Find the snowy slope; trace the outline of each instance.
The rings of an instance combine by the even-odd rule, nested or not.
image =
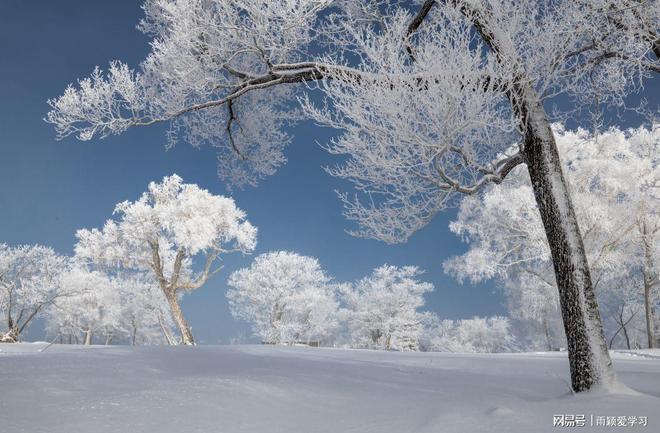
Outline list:
[[[509,354],[495,355],[428,353],[399,353],[269,346],[109,347],[53,346],[41,354],[38,350],[43,344],[0,345],[0,432],[58,433],[153,432],[220,433],[245,432],[291,433],[406,432],[541,432],[577,430],[552,428],[553,414],[611,415],[648,416],[649,427],[626,427],[619,431],[660,432],[660,359],[654,358],[659,352],[640,355],[620,353],[614,355],[618,375],[628,385],[641,393],[570,395],[567,384],[568,372],[565,354]],[[602,427],[595,431],[618,431]],[[592,431],[587,426],[576,431]]]

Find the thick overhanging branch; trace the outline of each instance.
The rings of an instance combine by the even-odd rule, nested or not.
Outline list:
[[[282,84],[288,84],[310,82],[329,78],[350,79],[359,83],[365,80],[376,82],[388,77],[368,73],[346,66],[332,65],[319,62],[305,62],[278,64],[273,64],[267,61],[268,73],[256,76],[246,72],[240,71],[227,64],[222,65],[223,69],[233,76],[243,81],[232,89],[227,95],[220,98],[188,106],[176,112],[166,114],[158,118],[152,119],[136,118],[131,121],[131,126],[147,126],[174,119],[189,113],[228,104],[229,117],[226,129],[229,134],[231,147],[240,154],[231,135],[231,124],[236,119],[231,104],[240,97],[252,91],[265,89]],[[426,0],[407,28],[406,38],[411,36],[420,26],[427,17],[435,1],[431,0]],[[431,82],[438,83],[439,77],[415,76],[413,81],[419,90],[425,90]],[[474,90],[491,88],[496,89],[497,85],[490,76],[484,76]],[[460,89],[465,89],[464,77],[455,77]],[[412,49],[409,45],[407,48],[412,58]]]
[[[277,85],[291,83],[299,83],[319,80],[328,74],[328,66],[316,63],[310,63],[309,66],[305,66],[299,69],[294,65],[282,65],[281,69],[278,65],[273,66],[273,70],[267,74],[250,78],[238,85],[227,95],[221,98],[191,105],[173,113],[169,113],[157,118],[152,119],[136,118],[130,121],[131,126],[148,126],[174,119],[193,112],[210,108],[221,106],[237,99],[243,95],[249,92],[262,89],[266,89]]]
[[[331,65],[315,62],[272,65],[272,71],[264,75],[251,78],[238,85],[228,94],[224,97],[188,106],[178,111],[153,119],[136,118],[130,121],[131,126],[148,126],[158,123],[172,120],[190,113],[228,104],[229,117],[226,128],[229,133],[232,124],[236,119],[232,104],[242,96],[250,92],[269,88],[283,84],[290,84],[310,82],[325,79],[352,80],[358,83],[378,83],[386,81],[391,77],[361,71],[345,66]],[[406,84],[419,91],[427,90],[431,83],[437,84],[446,77],[420,75],[410,76],[412,84]],[[500,86],[489,76],[485,74],[479,82],[469,84],[473,91],[497,90]],[[469,85],[465,83],[465,76],[455,77],[458,87],[463,90]],[[232,138],[230,142],[235,151],[239,153]],[[396,84],[391,81],[389,85],[391,89],[396,88]]]

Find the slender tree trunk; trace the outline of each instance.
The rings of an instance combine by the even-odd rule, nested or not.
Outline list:
[[[10,343],[19,342],[19,329],[17,323],[15,323],[13,318],[11,314],[11,292],[9,299],[10,303],[7,312],[7,327],[8,331],[4,334],[0,334],[0,342]]]
[[[160,258],[159,248],[157,240],[149,243],[152,249],[153,261],[152,266],[164,295],[168,302],[171,315],[180,331],[181,337],[181,343],[185,345],[193,345],[195,344],[192,332],[185,318],[181,309],[176,295],[177,285],[183,260],[185,259],[185,253],[181,248],[177,253],[172,274],[169,281],[164,277],[163,273],[162,262]],[[204,278],[208,278],[208,269],[211,263],[207,261],[207,272],[204,274]]]
[[[112,341],[113,337],[112,331],[106,334],[105,346],[106,345],[110,345]]]
[[[183,345],[195,345],[194,337],[190,328],[184,316],[179,304],[178,300],[174,291],[169,291],[166,295],[167,300],[171,310],[172,316],[180,331],[181,335],[181,341]]]
[[[159,312],[158,321],[159,319],[159,324],[168,345],[175,345],[175,342],[173,337],[165,325],[164,320],[162,313],[163,312]]]
[[[8,332],[4,335],[8,336],[13,332],[14,328],[14,324],[13,319],[11,313],[11,303],[9,307],[7,310],[7,326]],[[11,297],[10,300],[11,302]]]
[[[647,339],[648,348],[656,348],[656,341],[654,333],[654,328],[653,309],[651,301],[651,290],[652,286],[645,283],[644,286],[644,292],[645,314],[646,323]]]
[[[547,318],[547,313],[545,312],[544,311],[542,321],[542,325],[544,332],[548,351],[553,351],[552,338],[551,340]]]
[[[135,346],[137,341],[137,326],[135,322],[136,321],[133,321],[132,326],[132,334],[131,339],[132,341],[132,345]]]
[[[623,321],[623,309],[620,316],[622,330],[624,335],[625,340],[627,349],[630,350],[631,348],[629,335],[626,327],[627,323]]]
[[[267,342],[270,344],[281,344],[283,339],[281,322],[283,314],[283,308],[280,304],[281,299],[278,297],[274,304],[270,319],[271,331],[272,329],[270,341]]]
[[[642,239],[644,247],[644,261],[643,266],[644,288],[644,296],[645,316],[648,347],[653,349],[656,344],[654,332],[654,324],[652,298],[653,288],[656,283],[658,278],[655,272],[655,268],[653,258],[653,253],[652,236],[645,220],[642,223]]]
[[[528,168],[535,196],[550,248],[560,297],[560,304],[567,341],[572,387],[575,392],[587,391],[596,385],[611,383],[615,377],[605,338],[582,239],[562,168],[554,136],[542,105],[532,88],[526,88],[519,94],[522,98],[519,109],[526,120],[523,153],[524,160]]]
[[[92,341],[92,331],[90,330],[86,330],[85,333],[84,345],[91,345]]]
[[[610,350],[612,349],[613,345],[613,343],[617,335],[618,335],[622,328],[620,326],[615,333],[612,336],[609,341],[609,345],[608,346]]]

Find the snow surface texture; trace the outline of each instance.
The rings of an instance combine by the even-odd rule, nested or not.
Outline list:
[[[568,364],[565,353],[487,354],[414,353],[265,346],[207,346],[189,347],[53,346],[40,353],[45,344],[0,345],[0,430],[4,432],[54,433],[159,432],[213,433],[250,432],[286,433],[345,432],[499,432],[515,433],[572,431],[576,428],[552,428],[554,414],[585,414],[588,426],[577,431],[660,431],[660,351],[612,354],[619,377],[635,391],[622,394],[589,393],[571,396],[568,387]],[[588,427],[590,416],[648,416],[648,427]]]

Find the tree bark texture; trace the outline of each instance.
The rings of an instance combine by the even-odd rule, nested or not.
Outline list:
[[[575,392],[586,391],[599,384],[606,384],[614,380],[614,373],[605,338],[582,238],[562,168],[555,139],[541,103],[533,90],[528,88],[524,93],[521,108],[527,121],[524,136],[523,156],[529,172],[537,204],[545,230],[551,252],[560,299],[560,305],[567,341],[572,387]]]

